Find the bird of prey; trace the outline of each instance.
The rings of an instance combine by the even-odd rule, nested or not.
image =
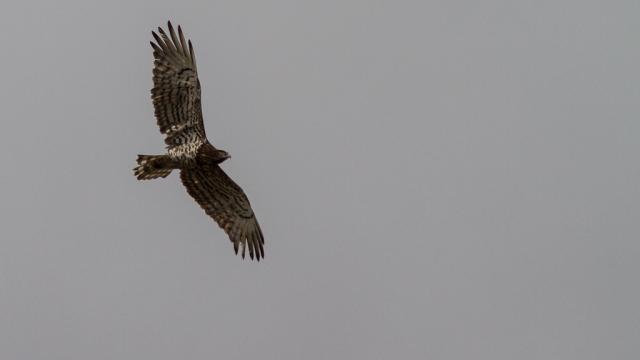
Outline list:
[[[259,260],[264,257],[264,238],[256,217],[244,192],[219,166],[224,161],[230,158],[228,153],[213,146],[206,137],[201,107],[201,89],[196,66],[196,61],[191,41],[186,41],[180,25],[176,34],[172,24],[168,22],[168,35],[162,28],[158,28],[158,33],[152,32],[155,42],[151,42],[154,59],[152,99],[160,132],[165,135],[167,153],[163,155],[138,155],[137,162],[138,166],[132,170],[139,181],[167,177],[174,169],[180,171],[180,178],[187,191],[204,210],[226,232],[233,244],[236,255],[240,247],[243,259],[247,247],[250,258]]]

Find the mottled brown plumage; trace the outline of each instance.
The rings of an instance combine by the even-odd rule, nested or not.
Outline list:
[[[181,179],[188,192],[204,210],[228,235],[233,244],[236,253],[241,249],[243,259],[248,246],[250,258],[259,260],[264,257],[264,237],[248,199],[241,189],[218,165],[230,157],[225,151],[217,149],[207,140],[202,119],[200,83],[198,79],[195,57],[191,41],[186,42],[180,25],[177,34],[169,21],[168,25],[169,35],[162,28],[158,28],[158,33],[151,32],[156,42],[151,42],[154,58],[153,80],[154,86],[151,92],[158,126],[165,137],[167,148],[167,155],[139,155],[134,173],[139,180],[147,180],[167,176],[175,169],[179,169]]]

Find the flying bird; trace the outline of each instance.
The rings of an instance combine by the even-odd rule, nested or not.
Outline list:
[[[133,169],[138,180],[147,180],[166,177],[174,170],[179,170],[181,180],[189,194],[226,233],[233,244],[236,255],[240,247],[243,259],[248,248],[250,258],[259,260],[264,257],[264,238],[258,222],[247,197],[241,188],[220,168],[220,164],[231,157],[228,153],[213,146],[206,137],[201,107],[201,88],[198,76],[195,55],[191,41],[186,41],[180,25],[176,34],[172,24],[168,22],[168,35],[162,28],[158,28],[158,33],[151,31],[155,42],[151,42],[154,58],[152,99],[160,132],[165,135],[167,153],[163,155],[138,155],[137,162],[138,166]]]

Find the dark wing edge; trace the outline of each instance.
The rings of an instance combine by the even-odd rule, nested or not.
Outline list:
[[[240,187],[228,177],[218,165],[208,165],[201,167],[181,170],[181,179],[189,194],[204,210],[206,214],[213,218],[216,222],[226,233],[233,244],[235,253],[237,254],[241,247],[241,256],[245,259],[245,252],[248,247],[250,258],[259,261],[264,257],[264,237],[248,199]]]
[[[193,135],[202,140],[206,139],[202,118],[200,98],[200,87],[197,72],[196,62],[192,44],[190,40],[186,41],[182,29],[178,26],[177,35],[170,21],[167,24],[169,35],[159,26],[158,33],[151,31],[156,43],[151,42],[154,59],[153,80],[154,86],[151,91],[155,114],[160,131],[167,136],[165,141],[168,146],[175,146],[196,140]]]

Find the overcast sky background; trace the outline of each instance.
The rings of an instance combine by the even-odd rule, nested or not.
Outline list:
[[[0,4],[2,140],[0,144],[0,359],[98,359],[636,359],[640,357],[640,118],[640,2],[636,1],[271,1],[11,1]],[[152,55],[149,32],[169,19],[182,26],[195,45],[202,87],[205,124],[210,141],[234,156],[222,167],[246,190],[266,236],[266,260],[257,264],[234,256],[230,241],[186,193],[176,173],[163,180],[140,183],[131,175],[137,154],[161,153],[165,144],[156,126],[150,99]]]

